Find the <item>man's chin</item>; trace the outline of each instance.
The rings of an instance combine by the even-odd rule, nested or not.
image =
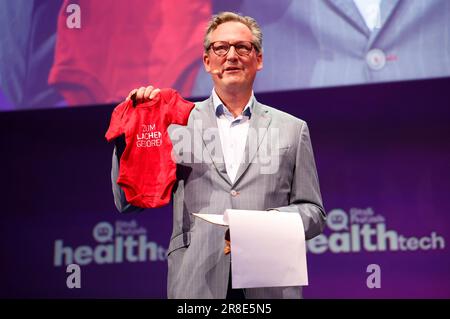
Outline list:
[[[223,89],[235,91],[240,91],[245,87],[252,86],[252,84],[249,84],[248,81],[241,77],[228,76],[224,76],[223,78],[217,81],[215,81],[215,85],[223,88]]]
[[[235,86],[233,85],[239,86],[243,85],[245,82],[245,80],[240,77],[234,76],[227,76],[222,79],[222,83],[227,86]]]

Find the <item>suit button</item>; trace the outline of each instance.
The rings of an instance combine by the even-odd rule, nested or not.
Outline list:
[[[230,191],[230,194],[234,197],[238,195],[238,192],[237,191],[233,189],[233,190]]]
[[[371,49],[366,55],[366,61],[369,67],[373,70],[380,70],[385,66],[386,60],[386,56],[384,52],[382,50],[378,49]]]

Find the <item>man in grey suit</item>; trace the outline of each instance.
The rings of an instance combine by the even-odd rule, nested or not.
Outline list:
[[[168,298],[218,298],[235,297],[237,292],[246,298],[301,298],[301,287],[273,287],[230,290],[230,254],[225,254],[224,228],[196,218],[191,213],[222,214],[226,209],[271,210],[300,214],[304,227],[306,239],[311,239],[322,232],[325,219],[312,147],[308,127],[304,121],[260,103],[255,99],[252,89],[256,74],[263,66],[262,33],[255,19],[228,12],[213,16],[205,35],[203,60],[206,71],[210,73],[214,86],[211,97],[204,101],[197,103],[190,115],[187,127],[171,127],[170,134],[177,157],[177,183],[173,190],[173,230],[168,251]],[[116,184],[120,151],[116,148],[113,155],[112,183],[116,206],[122,212],[140,210],[126,202],[124,194],[120,187]],[[137,102],[154,97],[160,91],[150,86],[131,91]],[[286,246],[287,251],[299,248]]]

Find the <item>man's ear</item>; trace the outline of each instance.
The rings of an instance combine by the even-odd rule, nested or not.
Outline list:
[[[257,56],[257,71],[260,71],[263,67],[263,55],[262,53],[258,53]]]
[[[210,73],[211,70],[210,63],[209,55],[206,53],[204,53],[203,56],[203,62],[205,69],[206,72],[209,73]]]

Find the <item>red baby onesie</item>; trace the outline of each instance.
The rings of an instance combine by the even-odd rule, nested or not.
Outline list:
[[[109,127],[105,136],[108,142],[125,133],[126,147],[120,160],[119,176],[117,182],[123,189],[128,202],[135,206],[146,208],[160,207],[169,203],[171,196],[171,190],[176,180],[176,164],[172,158],[172,144],[168,134],[167,129],[170,124],[186,125],[191,111],[194,107],[194,103],[184,100],[174,89],[163,89],[156,97],[147,103],[139,104],[134,108],[131,100],[121,103],[114,109]]]

